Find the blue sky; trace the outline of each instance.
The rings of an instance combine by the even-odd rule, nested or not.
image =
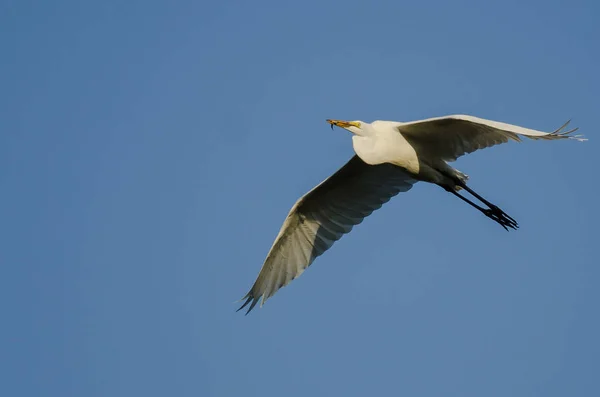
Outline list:
[[[274,395],[563,396],[598,396],[598,277],[598,107],[600,100],[597,1],[411,2],[241,2],[97,1],[0,1],[0,203],[0,312],[4,320],[0,332],[0,393],[9,396],[205,396]],[[288,210],[296,199],[339,168],[353,154],[349,133],[329,130],[325,118],[411,120],[461,112],[548,131],[571,119],[591,141],[509,143],[461,158],[454,166],[470,175],[471,186],[519,221],[521,229],[509,233],[438,187],[420,184],[386,204],[321,257],[304,274],[247,317],[234,311],[254,280]]]

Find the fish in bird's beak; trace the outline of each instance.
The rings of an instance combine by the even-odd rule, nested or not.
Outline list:
[[[331,124],[331,126],[332,130],[334,125],[345,129],[351,126],[360,127],[354,122],[350,122],[341,120],[327,119],[326,121]]]

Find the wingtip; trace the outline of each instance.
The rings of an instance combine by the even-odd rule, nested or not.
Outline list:
[[[235,311],[238,312],[248,305],[252,298],[250,295],[250,293],[249,293],[245,295],[245,296],[238,300],[233,303],[238,303],[244,300],[246,301]]]
[[[551,138],[562,138],[573,139],[581,142],[589,140],[580,134],[578,135],[570,135],[579,130],[579,126],[565,131],[565,129],[573,119],[569,119],[559,128],[549,134]]]
[[[253,294],[250,291],[249,293],[239,300],[234,303],[236,303],[246,299],[244,303],[235,311],[238,312],[244,308],[249,304],[250,304],[250,306],[246,312],[245,315],[249,315],[247,314],[255,307],[258,302],[259,299],[256,299]]]

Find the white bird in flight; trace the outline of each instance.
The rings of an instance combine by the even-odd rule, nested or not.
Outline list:
[[[580,141],[587,140],[579,135],[570,135],[578,129],[565,130],[570,120],[558,129],[548,133],[466,115],[450,115],[410,122],[376,121],[370,123],[359,121],[326,120],[330,124],[347,130],[353,134],[352,141],[355,154],[342,168],[304,195],[293,205],[282,226],[251,289],[241,300],[247,299],[238,311],[250,304],[246,314],[250,312],[262,296],[261,306],[280,289],[302,274],[307,267],[353,227],[400,192],[406,192],[418,181],[433,183],[466,202],[505,228],[517,229],[518,223],[502,210],[482,197],[467,186],[468,176],[447,164],[466,154],[512,140],[519,141],[521,136],[536,140],[574,139]],[[458,193],[462,188],[483,203],[485,208]]]

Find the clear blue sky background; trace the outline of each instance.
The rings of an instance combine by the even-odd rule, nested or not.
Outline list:
[[[598,375],[600,349],[598,231],[598,181],[600,57],[597,1],[407,2],[251,1],[5,1],[0,2],[0,315],[0,394],[4,396],[363,396],[367,395],[448,396],[599,396]],[[549,131],[570,118],[591,141],[510,143],[461,158],[455,165],[470,176],[471,185],[518,220],[522,229],[509,233],[438,187],[419,184],[410,192],[394,199],[335,245],[298,279],[249,316],[234,311],[254,280],[286,214],[296,199],[337,169],[353,154],[348,132],[328,129],[325,118],[411,120],[455,113],[465,113]]]

